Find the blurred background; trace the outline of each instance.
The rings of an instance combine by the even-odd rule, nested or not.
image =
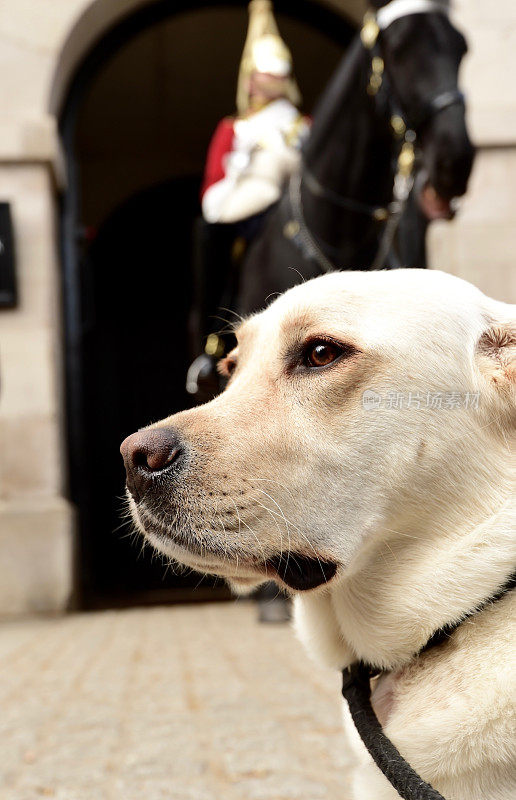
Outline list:
[[[135,429],[189,405],[183,382],[188,359],[186,327],[191,288],[191,241],[193,221],[199,216],[199,189],[208,141],[221,115],[233,112],[236,76],[248,16],[245,3],[130,0],[4,0],[0,7],[0,188],[2,240],[0,335],[0,615],[85,609],[178,601],[224,599],[229,595],[222,585],[167,571],[136,547],[120,522],[124,478],[118,450],[120,441]],[[513,261],[516,248],[516,85],[512,77],[516,44],[516,7],[512,1],[456,0],[452,17],[467,36],[470,50],[462,69],[461,82],[467,94],[470,131],[479,150],[470,187],[456,220],[430,226],[430,265],[461,275],[499,299],[516,302],[516,278]],[[281,0],[274,4],[279,27],[291,50],[308,114],[361,21],[365,6],[357,0]]]
[[[256,608],[248,603],[212,603],[230,598],[223,583],[168,569],[131,537],[129,524],[122,519],[124,479],[119,443],[137,428],[191,405],[184,376],[191,359],[187,341],[187,319],[192,296],[192,236],[200,211],[199,192],[209,139],[222,116],[234,112],[237,71],[247,26],[247,3],[154,0],[5,0],[0,5],[0,508],[0,798],[26,800],[47,796],[68,800],[160,800],[347,800],[350,762],[341,731],[338,674],[311,665],[287,627],[258,625]],[[516,81],[516,6],[513,0],[454,0],[452,19],[467,37],[469,49],[459,80],[467,95],[469,131],[478,150],[469,189],[454,220],[431,224],[428,240],[430,266],[463,276],[497,299],[516,303]],[[278,0],[274,5],[281,34],[289,44],[308,115],[359,26],[366,6],[361,0]]]

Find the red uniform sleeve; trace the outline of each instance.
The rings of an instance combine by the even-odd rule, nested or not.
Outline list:
[[[213,135],[208,150],[206,163],[201,193],[201,199],[207,189],[213,184],[225,177],[225,173],[223,161],[224,156],[232,150],[234,135],[234,119],[227,117],[220,121]]]

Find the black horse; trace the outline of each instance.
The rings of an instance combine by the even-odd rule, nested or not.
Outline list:
[[[415,2],[412,7],[399,0],[372,2],[373,8],[326,89],[315,112],[310,136],[304,148],[301,172],[291,180],[278,204],[269,211],[262,231],[252,243],[243,261],[228,304],[241,315],[250,313],[264,306],[268,297],[328,270],[415,267],[426,266],[425,238],[428,222],[436,217],[452,218],[452,201],[465,193],[475,153],[466,129],[464,98],[458,87],[458,68],[467,49],[465,39],[449,21],[446,2]],[[208,361],[200,376],[210,376]]]

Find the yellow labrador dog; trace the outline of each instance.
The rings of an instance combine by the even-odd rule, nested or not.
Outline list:
[[[412,766],[449,800],[508,800],[516,797],[515,652],[515,591],[484,606],[513,572],[516,563],[515,436],[516,424],[516,307],[492,300],[465,281],[437,271],[401,270],[390,272],[330,274],[291,289],[237,329],[238,346],[220,365],[229,380],[226,390],[210,403],[175,415],[129,437],[123,444],[130,504],[137,527],[158,550],[197,570],[224,576],[238,592],[272,578],[295,594],[296,629],[311,654],[338,669],[360,659],[384,670],[373,691],[373,704],[386,732]],[[362,800],[387,800],[398,797],[347,724],[357,758],[353,793]],[[421,655],[416,655],[436,630],[481,607],[444,642]]]

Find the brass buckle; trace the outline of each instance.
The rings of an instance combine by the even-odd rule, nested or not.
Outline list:
[[[414,166],[415,156],[413,143],[405,140],[398,158],[398,172],[404,177],[409,177],[411,174]]]
[[[378,56],[373,56],[371,63],[371,73],[368,86],[367,87],[367,91],[370,96],[376,95],[382,84],[384,68],[384,62],[382,58]]]
[[[380,31],[374,12],[368,11],[364,17],[363,23],[360,34],[363,45],[368,49],[371,50],[376,43]]]

